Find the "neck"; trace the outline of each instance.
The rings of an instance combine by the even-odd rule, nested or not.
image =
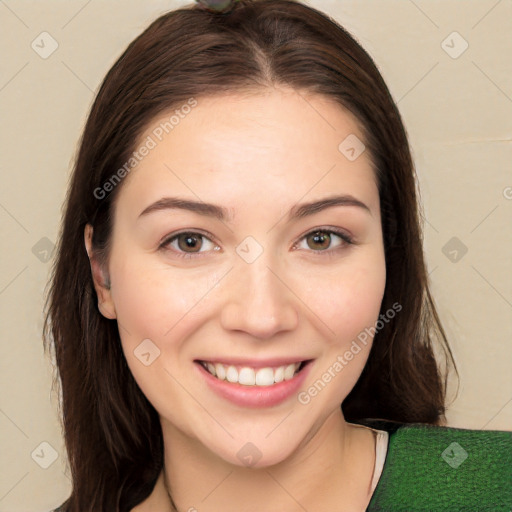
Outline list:
[[[287,458],[276,464],[258,468],[233,465],[209,451],[201,443],[162,421],[165,451],[165,469],[161,476],[161,486],[165,488],[168,502],[173,503],[177,512],[204,512],[246,510],[249,502],[251,510],[281,511],[325,510],[357,508],[370,501],[369,489],[373,472],[375,447],[372,432],[346,423],[340,409],[332,413],[316,430],[312,430],[296,450]]]

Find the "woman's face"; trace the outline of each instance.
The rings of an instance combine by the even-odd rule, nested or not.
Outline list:
[[[256,467],[274,464],[286,458],[317,431],[353,388],[366,362],[372,341],[367,330],[377,322],[386,279],[378,190],[367,150],[360,154],[362,135],[353,116],[322,96],[300,94],[290,89],[272,89],[250,97],[234,96],[198,98],[196,107],[182,109],[172,124],[164,124],[175,111],[158,118],[141,137],[136,149],[145,144],[148,150],[124,181],[115,206],[112,246],[108,266],[112,289],[101,291],[100,308],[105,316],[117,318],[124,354],[138,385],[158,412],[166,435],[187,436],[192,442],[234,464],[244,465],[248,454]],[[302,206],[335,197],[342,199],[314,207]],[[210,375],[199,361],[208,362],[218,376]],[[293,363],[309,361],[295,376]],[[183,201],[182,206],[196,204],[195,208],[177,208],[176,197]],[[221,382],[222,367],[228,379]],[[260,385],[239,384],[236,380]]]

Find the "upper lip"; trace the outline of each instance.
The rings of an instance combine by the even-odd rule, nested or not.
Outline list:
[[[238,366],[245,366],[255,368],[275,367],[286,366],[290,364],[306,362],[311,360],[311,358],[291,357],[260,359],[248,359],[228,357],[223,358],[219,357],[208,358],[196,359],[197,362],[209,362],[214,364],[218,363],[227,365]]]

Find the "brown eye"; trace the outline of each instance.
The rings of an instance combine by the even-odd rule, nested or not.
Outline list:
[[[345,232],[331,229],[317,229],[305,235],[300,240],[300,242],[294,246],[303,249],[309,249],[314,253],[330,255],[337,250],[341,250],[354,243],[352,237]]]
[[[182,233],[176,237],[178,244],[179,249],[185,252],[197,252],[201,249],[203,236],[198,234],[190,233]]]
[[[329,232],[323,231],[317,231],[310,234],[306,237],[309,247],[314,250],[319,250],[317,249],[323,250],[328,249],[331,242],[331,236]]]
[[[198,232],[182,232],[168,237],[160,246],[160,249],[173,254],[173,256],[187,258],[200,257],[211,251],[218,251],[221,249],[213,243],[210,238],[203,234]]]

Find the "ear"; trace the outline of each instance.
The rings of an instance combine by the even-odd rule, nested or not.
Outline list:
[[[89,258],[94,285],[98,298],[98,308],[103,316],[109,319],[113,319],[117,318],[116,314],[115,307],[110,288],[110,283],[107,271],[101,266],[94,254],[92,247],[92,237],[93,229],[91,225],[87,224],[84,231],[84,239],[87,252]]]

